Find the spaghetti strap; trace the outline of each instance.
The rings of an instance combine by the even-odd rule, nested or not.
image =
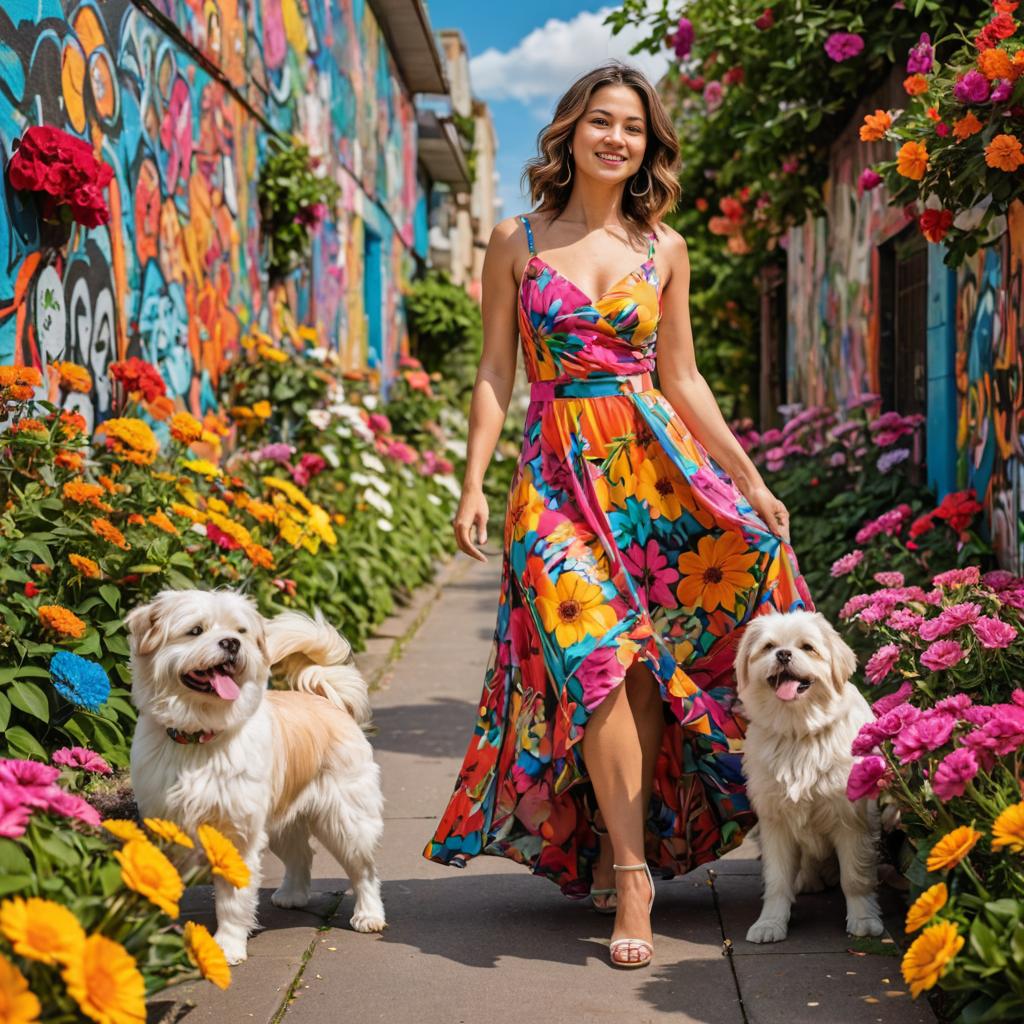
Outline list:
[[[655,232],[651,232],[649,236],[650,239],[648,255],[648,260],[653,259],[655,254],[655,242],[657,237]]]
[[[523,224],[526,232],[529,250],[529,253],[532,257],[536,255],[533,233],[528,217],[521,214],[519,218]]]

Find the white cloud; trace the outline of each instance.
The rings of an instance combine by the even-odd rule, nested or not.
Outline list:
[[[524,102],[546,99],[553,100],[562,94],[575,79],[609,58],[618,58],[639,68],[655,83],[667,69],[669,62],[668,52],[656,55],[645,52],[631,55],[629,49],[645,35],[635,26],[630,26],[615,36],[603,20],[613,8],[605,7],[595,12],[584,12],[569,20],[550,19],[542,26],[532,31],[510,50],[502,51],[492,48],[470,59],[470,73],[474,94],[485,100],[518,100]],[[536,112],[539,104],[529,103]]]

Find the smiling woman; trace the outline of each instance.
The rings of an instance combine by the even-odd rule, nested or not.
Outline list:
[[[788,541],[788,516],[730,432],[694,362],[688,307],[689,268],[684,240],[659,220],[679,199],[676,135],[653,87],[636,69],[614,62],[582,76],[563,96],[526,172],[536,210],[498,224],[488,247],[483,276],[484,349],[473,394],[466,474],[454,528],[460,549],[481,560],[488,514],[481,483],[508,407],[515,374],[517,327],[531,390],[521,452],[510,488],[497,625],[476,727],[452,797],[425,854],[458,867],[479,853],[505,855],[556,881],[568,896],[592,895],[594,910],[617,914],[610,949],[616,967],[643,967],[653,959],[651,863],[666,874],[687,871],[737,845],[752,821],[739,763],[744,724],[734,711],[733,659],[737,640],[751,617],[810,604]]]

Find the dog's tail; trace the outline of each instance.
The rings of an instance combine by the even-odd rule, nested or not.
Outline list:
[[[315,619],[296,612],[284,612],[266,622],[266,634],[268,654],[274,673],[283,676],[290,689],[318,695],[349,712],[360,726],[368,725],[371,713],[367,684],[351,659],[351,645],[335,628],[328,624],[318,609]]]

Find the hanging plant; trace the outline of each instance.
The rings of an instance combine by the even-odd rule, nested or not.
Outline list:
[[[110,213],[103,192],[114,174],[110,165],[96,158],[90,144],[59,129],[49,126],[37,126],[28,129],[16,144],[7,168],[8,181],[15,190],[32,194],[36,202],[41,223],[40,236],[58,245],[67,240],[72,222],[90,228],[109,223]]]
[[[271,281],[278,281],[296,269],[308,257],[312,235],[335,205],[340,195],[340,189],[336,182],[320,172],[320,161],[311,157],[307,145],[297,145],[270,153],[260,173],[258,192],[266,268]]]

